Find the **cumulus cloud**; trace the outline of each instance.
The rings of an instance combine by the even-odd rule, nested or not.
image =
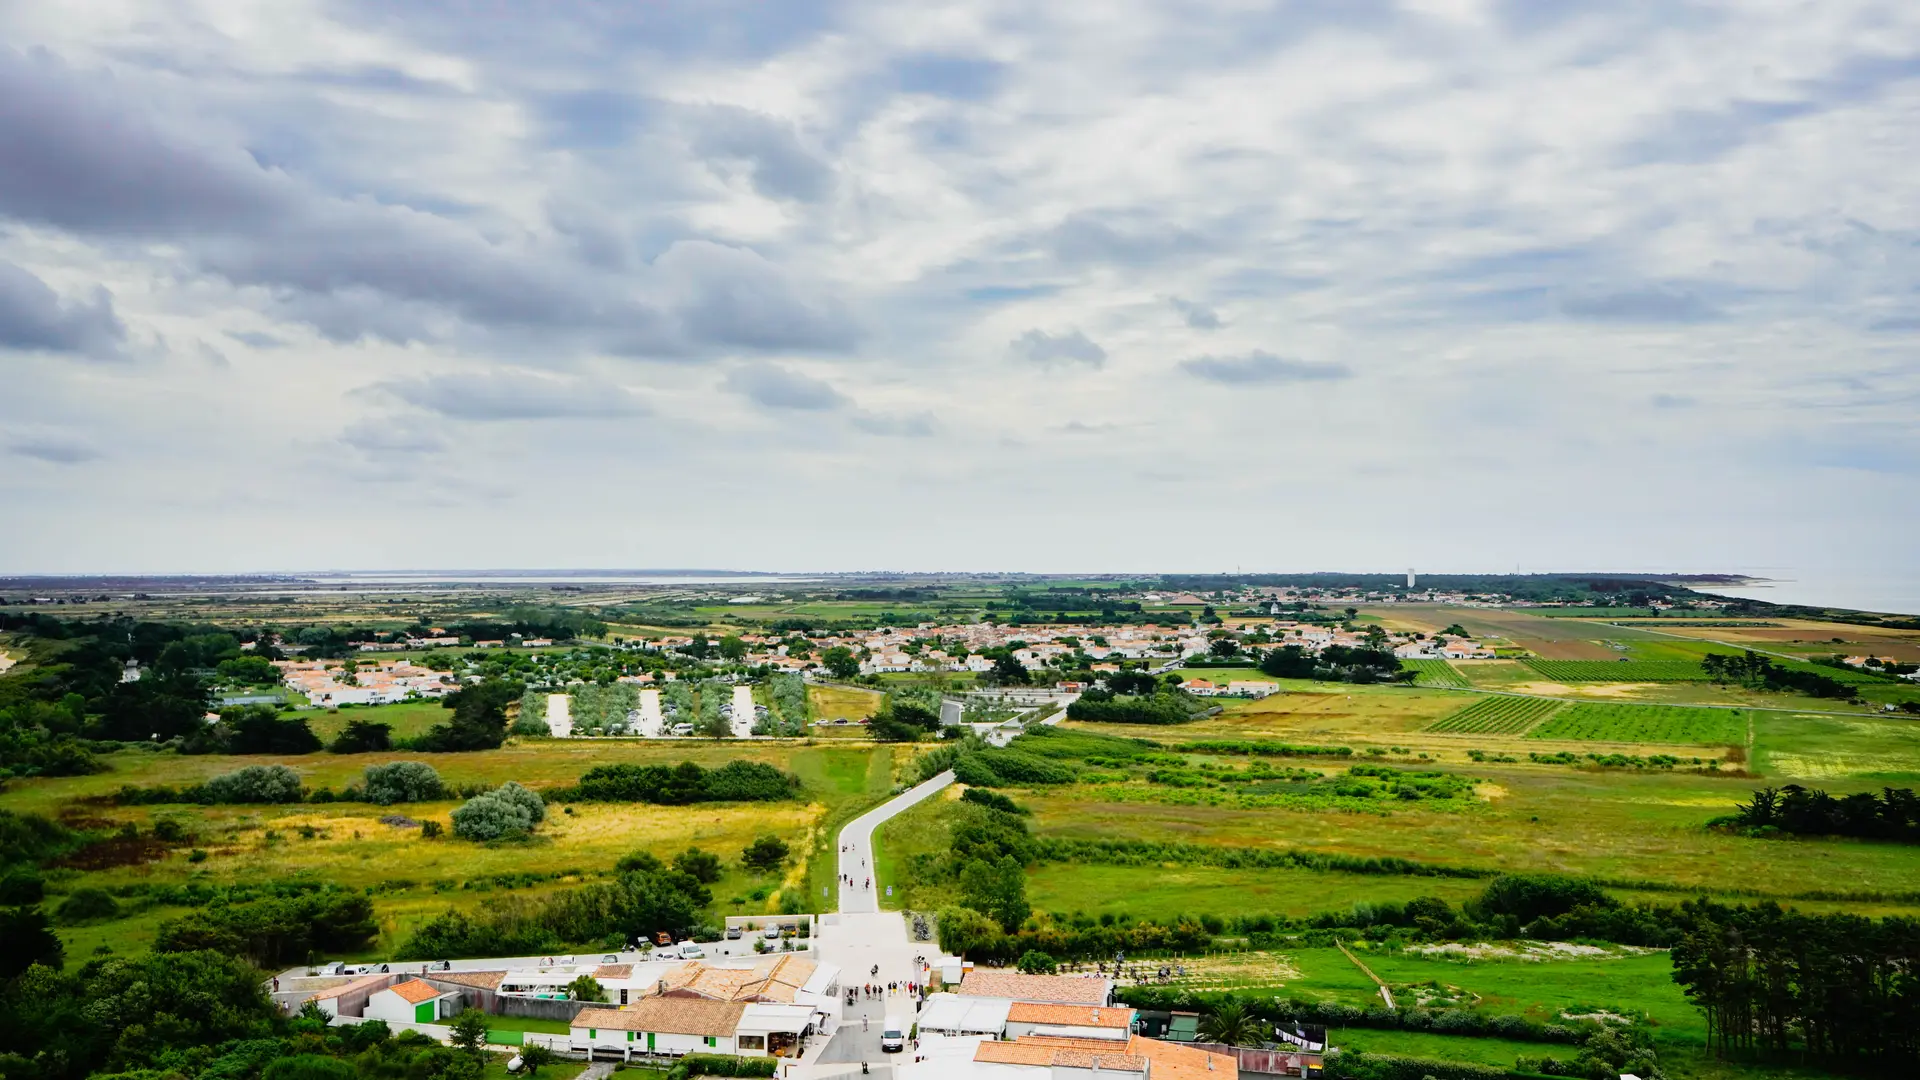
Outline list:
[[[850,405],[849,399],[825,381],[770,363],[755,363],[738,366],[728,372],[722,384],[724,388],[768,409],[823,412],[837,410]]]
[[[80,354],[99,357],[114,356],[126,336],[126,329],[114,311],[111,293],[98,287],[87,301],[64,301],[35,274],[4,260],[0,260],[0,348]]]
[[[607,418],[642,416],[651,412],[645,402],[623,387],[595,380],[512,369],[500,369],[458,373],[448,373],[376,383],[365,392],[390,397],[412,406],[458,420],[483,421],[533,420],[564,418]]]
[[[1077,364],[1095,368],[1104,366],[1107,356],[1106,350],[1077,329],[1057,334],[1051,334],[1039,329],[1030,329],[1010,343],[1010,349],[1017,358],[1042,367],[1063,367]]]
[[[1317,381],[1335,381],[1350,378],[1353,373],[1345,364],[1316,362],[1283,357],[1257,350],[1246,354],[1222,356],[1205,355],[1181,361],[1180,367],[1192,376],[1213,382],[1231,385],[1246,385]]]
[[[734,106],[717,105],[697,110],[690,116],[691,141],[697,152],[711,161],[744,163],[755,187],[764,196],[812,202],[827,196],[833,184],[833,168],[818,154],[804,145],[792,124],[769,115]]]
[[[1169,303],[1182,317],[1189,328],[1203,330],[1212,330],[1220,328],[1223,324],[1217,312],[1210,306],[1197,302],[1184,299],[1176,296],[1169,298]]]

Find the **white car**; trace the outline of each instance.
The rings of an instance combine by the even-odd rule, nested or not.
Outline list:
[[[701,945],[693,941],[689,940],[680,942],[678,946],[679,956],[683,959],[702,959],[706,955]]]
[[[774,924],[770,924],[765,928],[763,936],[767,940],[778,940],[781,936],[781,931],[778,925]]]

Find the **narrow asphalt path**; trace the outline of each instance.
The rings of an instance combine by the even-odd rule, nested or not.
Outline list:
[[[947,770],[860,816],[843,828],[838,838],[839,898],[838,910],[843,913],[869,913],[879,911],[877,891],[873,881],[874,871],[873,832],[878,825],[926,799],[954,781],[954,774]]]

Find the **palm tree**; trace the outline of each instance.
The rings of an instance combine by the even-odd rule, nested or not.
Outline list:
[[[1204,1041],[1234,1045],[1244,1045],[1261,1041],[1262,1025],[1256,1018],[1247,1013],[1243,1003],[1237,1000],[1230,1000],[1220,1005],[1198,1025],[1198,1036]]]

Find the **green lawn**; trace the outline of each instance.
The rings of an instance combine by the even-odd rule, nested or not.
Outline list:
[[[1129,914],[1142,919],[1168,920],[1179,915],[1235,911],[1297,916],[1347,908],[1360,896],[1377,901],[1405,901],[1430,895],[1457,903],[1480,893],[1482,882],[1464,879],[1345,874],[1296,869],[1249,870],[1188,866],[1133,867],[1051,863],[1036,867],[1028,877],[1028,898],[1036,910],[1060,913]]]

